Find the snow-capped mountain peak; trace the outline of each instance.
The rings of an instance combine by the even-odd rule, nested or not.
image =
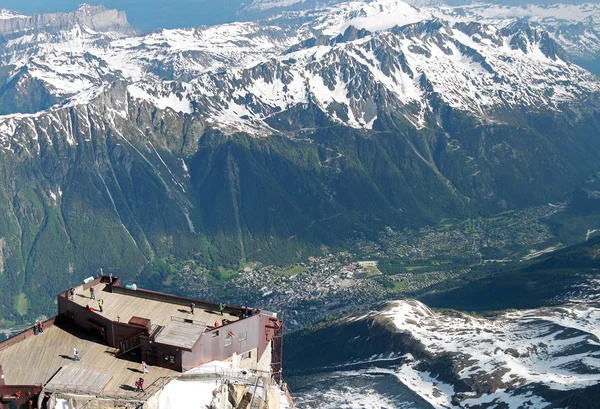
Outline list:
[[[401,26],[433,17],[428,11],[420,11],[402,0],[374,0],[369,2],[357,1],[343,3],[333,6],[319,19],[310,23],[314,29],[320,30],[323,34],[330,35],[336,35],[342,33],[348,26],[353,26],[359,29],[365,29],[371,31],[378,31],[388,29],[395,26]]]
[[[0,20],[16,19],[18,18],[20,19],[27,18],[27,16],[18,13],[7,9],[0,9]]]
[[[3,91],[23,102],[3,109],[5,114],[30,114],[76,102],[83,104],[116,81],[125,82],[132,102],[149,104],[157,109],[192,115],[202,123],[226,132],[242,131],[264,136],[291,128],[288,116],[297,110],[316,109],[329,121],[359,129],[377,128],[378,118],[395,112],[416,128],[443,126],[443,106],[460,111],[481,121],[495,121],[496,112],[524,108],[554,110],[600,91],[599,80],[570,62],[566,53],[544,28],[523,20],[499,25],[459,19],[426,7],[418,9],[400,0],[375,0],[367,2],[353,1],[325,6],[317,10],[299,27],[284,28],[253,22],[227,24],[213,27],[161,30],[145,35],[134,35],[120,12],[97,6],[83,5],[73,13],[27,17],[22,24],[31,28],[24,32],[0,22],[0,32],[7,32],[0,56],[0,61],[9,68],[9,80]],[[26,89],[39,89],[39,93],[25,94]],[[52,17],[53,25],[41,27]]]

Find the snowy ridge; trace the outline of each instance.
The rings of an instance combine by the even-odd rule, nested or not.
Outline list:
[[[590,3],[578,5],[574,4],[559,4],[548,6],[543,6],[528,4],[521,6],[508,6],[492,4],[485,4],[481,3],[462,7],[457,9],[464,9],[471,15],[485,19],[506,19],[525,18],[535,22],[547,24],[556,24],[560,22],[576,23],[588,21],[594,24],[600,24],[600,4]]]
[[[10,10],[4,9],[0,9],[0,20],[15,19],[22,19],[28,17],[15,12]]]
[[[416,127],[425,127],[425,115],[430,109],[431,98],[436,95],[452,107],[485,119],[494,108],[543,107],[557,110],[562,104],[576,101],[600,90],[600,81],[579,67],[562,60],[560,55],[543,51],[551,40],[540,31],[527,27],[524,32],[498,29],[492,26],[455,24],[434,20],[384,31],[352,41],[316,46],[298,50],[251,68],[236,70],[217,76],[210,74],[192,82],[196,95],[210,96],[211,121],[248,130],[252,126],[267,129],[264,120],[294,106],[311,101],[328,114],[333,121],[357,128],[372,128],[379,109],[376,102],[382,90]]]
[[[263,11],[271,9],[282,8],[289,7],[296,4],[305,2],[307,0],[253,0],[252,3],[244,8],[247,10],[258,10]]]
[[[397,25],[400,26],[417,22],[432,18],[433,14],[427,10],[421,12],[406,2],[401,0],[377,0],[375,1],[353,1],[332,6],[328,8],[324,11],[322,16],[307,24],[327,35],[336,35],[345,31],[347,27],[354,26],[360,29],[363,28],[371,31],[375,31],[389,28]]]
[[[600,380],[600,307],[596,304],[570,304],[560,307],[506,313],[495,319],[476,318],[465,315],[436,313],[421,303],[414,301],[398,301],[382,314],[393,321],[399,331],[408,333],[422,344],[426,351],[434,355],[450,354],[457,376],[469,383],[486,382],[490,393],[482,394],[470,393],[460,394],[455,391],[452,385],[446,384],[419,370],[419,362],[409,359],[396,374],[400,380],[437,408],[449,408],[453,399],[458,399],[462,407],[468,408],[484,403],[506,404],[510,407],[544,407],[549,404],[531,390],[527,393],[518,392],[517,388],[527,385],[544,385],[553,390],[565,391],[596,385]]]
[[[474,20],[496,24],[502,26],[519,19],[523,19],[543,27],[549,31],[551,35],[559,44],[573,55],[585,58],[589,58],[596,54],[600,53],[600,4],[590,3],[577,5],[573,4],[559,4],[548,6],[531,5],[515,6],[508,6],[489,4],[477,4],[454,8],[441,8],[434,12],[453,18]]]
[[[475,117],[479,121],[495,121],[494,114],[500,110],[560,110],[567,104],[575,104],[600,90],[600,80],[568,61],[562,50],[542,28],[520,23],[497,25],[461,21],[446,9],[438,19],[432,8],[416,8],[400,0],[375,0],[368,2],[348,2],[322,7],[298,29],[276,27],[252,22],[183,29],[161,30],[140,37],[118,30],[98,31],[82,23],[111,11],[91,6],[81,7],[63,28],[11,32],[0,49],[0,63],[10,73],[1,91],[14,100],[24,100],[23,104],[4,107],[5,117],[0,116],[0,122],[18,123],[18,114],[34,114],[79,105],[94,104],[93,98],[116,82],[125,82],[127,92],[119,94],[123,100],[113,106],[121,118],[128,117],[129,102],[193,116],[200,124],[230,133],[242,131],[259,136],[280,132],[279,123],[286,123],[285,112],[317,107],[330,121],[359,129],[371,129],[377,126],[377,118],[392,111],[417,128],[439,126],[438,112],[443,105]],[[19,138],[19,130],[28,127],[3,124],[0,128],[16,131],[0,131],[0,139]]]

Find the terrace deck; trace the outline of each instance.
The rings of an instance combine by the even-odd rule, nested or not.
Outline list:
[[[90,338],[88,334],[73,327],[58,325],[47,328],[37,336],[32,336],[0,351],[0,364],[3,368],[6,384],[27,385],[45,384],[52,379],[55,387],[59,386],[62,377],[80,369],[80,377],[70,378],[69,387],[86,389],[99,388],[104,394],[128,397],[134,399],[139,398],[140,394],[134,391],[135,380],[141,376],[145,378],[145,387],[177,373],[173,370],[157,367],[150,367],[148,374],[142,374],[142,368],[140,363],[114,357],[114,349],[104,345],[101,341]],[[82,361],[73,361],[73,347],[77,347]]]
[[[177,320],[186,319],[197,322],[204,323],[208,326],[213,326],[216,320],[220,323],[223,318],[232,321],[236,321],[240,318],[226,313],[221,316],[218,310],[205,308],[201,304],[197,304],[193,315],[189,307],[180,303],[151,299],[135,296],[135,292],[128,294],[123,294],[116,292],[111,293],[107,284],[100,283],[93,286],[96,300],[91,299],[89,290],[84,291],[82,286],[75,287],[74,301],[83,306],[88,305],[95,309],[96,313],[114,321],[127,322],[133,317],[149,318],[152,324],[166,326],[175,316]],[[99,312],[98,299],[104,301],[102,314]]]
[[[29,337],[0,349],[0,361],[4,374],[4,381],[10,385],[47,385],[49,390],[66,392],[75,390],[81,393],[100,394],[111,397],[145,400],[147,396],[134,391],[135,382],[140,376],[144,377],[147,394],[158,384],[179,373],[170,369],[151,366],[148,374],[143,374],[141,363],[115,357],[116,350],[83,330],[69,324],[64,323],[46,327],[43,333]],[[113,321],[128,322],[135,316],[141,324],[146,318],[151,321],[152,326],[161,325],[167,330],[162,336],[167,341],[175,341],[184,346],[193,345],[205,329],[224,319],[236,322],[240,318],[224,312],[222,316],[215,305],[198,303],[193,315],[185,300],[149,292],[118,290],[111,292],[107,284],[99,283],[94,286],[96,300],[91,300],[89,288],[85,290],[83,285],[76,287],[73,301],[82,306],[90,305],[98,315]],[[73,347],[78,349],[81,361],[74,361],[73,355]],[[99,299],[103,299],[103,312],[99,312]]]
[[[101,394],[113,376],[107,373],[91,371],[85,368],[77,362],[73,363],[62,367],[46,386],[46,391],[59,391],[66,387],[76,388],[80,388],[89,392],[95,395]]]

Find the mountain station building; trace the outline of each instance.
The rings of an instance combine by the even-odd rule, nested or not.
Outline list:
[[[87,396],[91,401],[102,402],[97,408],[152,408],[147,402],[169,382],[191,369],[213,361],[228,361],[237,368],[245,368],[251,374],[280,383],[283,322],[276,314],[249,308],[215,304],[121,285],[120,278],[102,275],[88,280],[80,285],[57,296],[58,315],[43,322],[43,333],[37,325],[0,343],[0,409],[55,408],[56,396]],[[135,381],[143,375],[145,386],[143,393],[134,389]],[[146,362],[149,370],[146,374],[141,362]]]

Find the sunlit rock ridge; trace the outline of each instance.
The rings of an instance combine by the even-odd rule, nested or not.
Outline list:
[[[433,311],[422,303],[412,300],[404,300],[387,304],[377,311],[349,317],[324,324],[312,332],[308,331],[292,342],[294,350],[292,359],[297,359],[309,349],[314,351],[310,361],[299,365],[316,365],[323,360],[328,362],[327,370],[340,377],[350,379],[360,375],[366,384],[377,376],[394,376],[424,399],[432,408],[564,408],[568,407],[593,408],[599,392],[600,372],[600,309],[597,301],[579,301],[555,307],[504,313],[491,318],[476,317],[456,312]],[[381,407],[392,407],[401,403],[393,400],[394,390],[379,391],[368,398],[380,403]],[[333,338],[342,351],[328,354],[322,343]],[[357,397],[357,404],[370,405],[368,400]],[[305,402],[304,395],[299,394],[298,404]],[[305,404],[310,408],[310,399]]]
[[[567,53],[555,39],[563,38],[563,45],[573,45],[564,32],[554,36],[543,27],[526,21],[492,21],[494,9],[471,7],[471,18],[457,18],[457,10],[441,8],[417,8],[398,0],[379,0],[371,2],[340,3],[310,14],[308,22],[283,29],[266,23],[236,23],[220,26],[158,31],[144,36],[135,36],[122,13],[97,6],[81,6],[76,12],[51,15],[24,16],[4,11],[0,23],[5,38],[0,58],[6,83],[0,95],[7,99],[9,95],[18,102],[1,104],[0,134],[5,148],[25,137],[21,124],[31,123],[33,115],[58,111],[67,107],[93,106],[102,92],[115,93],[116,83],[123,83],[127,91],[119,95],[120,107],[109,110],[107,118],[130,117],[128,110],[144,104],[180,115],[190,114],[203,128],[215,128],[227,133],[243,131],[259,136],[287,131],[294,126],[286,112],[313,106],[331,121],[359,129],[373,129],[383,114],[393,112],[417,127],[445,127],[443,111],[448,108],[461,111],[481,122],[502,121],[503,113],[524,108],[557,110],[595,94],[600,88],[598,79],[571,62]],[[595,14],[580,6],[581,19],[593,19]],[[510,9],[498,8],[496,15],[510,17]],[[580,39],[592,40],[586,31]]]

